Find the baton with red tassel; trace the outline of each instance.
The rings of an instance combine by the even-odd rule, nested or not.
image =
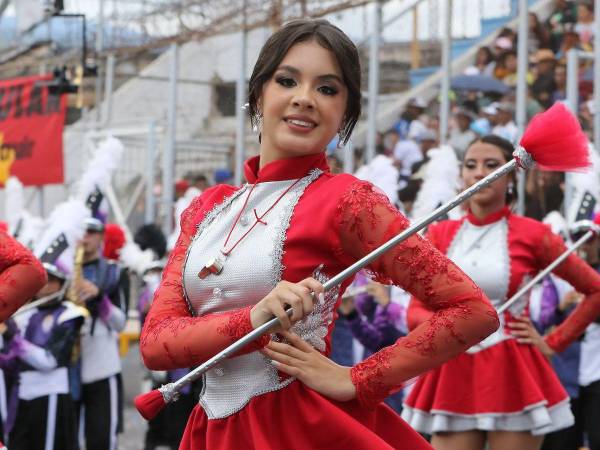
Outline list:
[[[547,111],[533,118],[513,154],[514,158],[434,211],[382,245],[332,278],[323,285],[326,292],[363,268],[389,250],[418,232],[479,191],[518,167],[527,170],[537,163],[542,169],[558,171],[572,171],[589,167],[587,138],[582,131],[577,120],[562,103],[557,103]],[[248,344],[265,334],[272,332],[279,324],[278,318],[273,318],[217,354],[180,379],[148,393],[137,396],[135,400],[135,406],[144,418],[151,420],[170,402],[177,399],[180,389],[195,380],[207,371],[239,351]],[[286,314],[292,315],[291,307]]]

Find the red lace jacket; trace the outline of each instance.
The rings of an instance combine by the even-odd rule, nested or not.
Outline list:
[[[470,214],[460,220],[449,220],[430,226],[427,235],[430,242],[442,252],[446,253],[463,222],[467,220],[476,225],[483,226],[506,217],[508,221],[508,245],[510,264],[510,277],[508,287],[507,298],[511,297],[527,280],[533,277],[560,256],[566,249],[563,240],[552,232],[548,226],[532,219],[512,214],[507,207],[481,220]],[[549,346],[557,352],[562,351],[582,334],[588,325],[600,315],[600,275],[576,254],[572,254],[552,272],[567,281],[578,291],[587,296],[561,325],[554,329],[545,339]],[[429,317],[431,313],[425,303],[413,298],[408,313],[409,328],[417,326]],[[505,319],[510,320],[510,311],[505,311]]]
[[[435,314],[405,337],[352,368],[351,373],[359,401],[365,406],[371,407],[402,387],[404,381],[443,363],[486,337],[498,327],[498,318],[488,300],[477,286],[459,269],[427,241],[416,234],[371,264],[370,269],[380,281],[396,284],[426,301]],[[323,262],[326,276],[333,276],[407,227],[409,222],[389,202],[386,196],[367,183],[348,175],[331,175],[323,153],[273,162],[258,170],[258,158],[246,162],[246,177],[250,183],[296,179],[305,176],[310,170],[319,169],[324,173],[308,186],[295,207],[285,236],[282,278],[295,283],[308,276]],[[162,281],[146,320],[141,338],[141,350],[146,365],[153,369],[169,369],[199,364],[251,331],[250,308],[193,317],[187,305],[182,286],[182,269],[187,249],[198,225],[212,208],[237,188],[221,185],[204,191],[181,216],[181,234],[164,271]],[[252,351],[264,345],[269,340],[268,335],[245,350]],[[326,340],[328,353],[331,322]],[[351,280],[342,283],[341,293]],[[244,245],[251,245],[251,237]]]
[[[0,232],[0,322],[5,321],[20,307],[28,300],[30,300],[45,284],[47,279],[45,270],[39,261],[35,258],[31,252],[10,236],[4,232]]]

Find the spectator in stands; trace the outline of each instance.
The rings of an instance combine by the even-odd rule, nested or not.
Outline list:
[[[402,112],[400,116],[398,121],[392,126],[398,133],[401,139],[405,139],[409,136],[410,126],[413,121],[418,120],[419,116],[423,113],[427,105],[423,99],[416,97],[409,100],[408,104],[404,112]]]
[[[558,64],[555,69],[554,74],[554,86],[555,88],[552,94],[552,103],[557,101],[561,101],[566,99],[566,66],[562,64]]]
[[[204,174],[200,173],[193,173],[189,175],[189,180],[192,186],[196,188],[200,193],[204,191],[210,187],[210,184],[207,177]]]
[[[542,106],[547,109],[552,105],[552,94],[555,90],[554,77],[554,72],[556,61],[554,53],[549,49],[540,49],[531,59],[534,65],[533,70],[535,80],[531,87],[535,97]]]
[[[528,45],[527,44],[529,54],[533,54],[538,50],[542,48],[550,48],[550,35],[547,29],[543,27],[537,15],[533,12],[529,12],[528,16],[529,22]]]
[[[592,4],[582,0],[577,6],[577,21],[575,27],[575,31],[579,34],[580,41],[583,46],[589,45],[589,46],[593,45],[594,31],[595,33],[594,13]]]
[[[469,67],[465,72],[483,74],[488,75],[492,74],[493,67],[493,63],[495,59],[493,54],[489,47],[485,46],[481,46],[478,50],[475,56],[475,61],[474,65]]]
[[[567,53],[570,49],[583,50],[584,48],[581,44],[579,37],[579,35],[575,30],[575,24],[571,23],[567,23],[563,28],[564,32],[563,37],[559,45],[556,55],[556,59],[562,64],[566,64]]]
[[[399,170],[399,178],[398,189],[404,189],[407,185],[412,173],[412,166],[423,159],[423,156],[419,146],[413,139],[405,139],[398,141],[394,149],[393,155],[396,166]]]
[[[418,173],[424,173],[425,165],[429,162],[429,158],[428,154],[429,150],[438,146],[438,135],[436,131],[431,129],[426,129],[419,133],[416,139],[421,151],[422,159],[412,165],[411,169],[412,177]],[[423,179],[422,175],[420,178]]]
[[[448,143],[454,150],[459,160],[462,161],[464,153],[470,144],[475,140],[476,136],[475,132],[470,129],[474,116],[470,111],[459,107],[454,113],[454,122],[450,132],[450,137]]]
[[[574,3],[568,0],[555,0],[554,10],[547,21],[547,25],[550,32],[550,42],[552,50],[557,52],[560,47],[565,29],[565,25],[570,24],[574,24],[576,21],[576,9]]]
[[[506,103],[500,103],[496,105],[496,124],[492,130],[492,134],[497,135],[505,139],[514,144],[516,141],[518,134],[518,129],[513,119],[513,113],[514,113],[512,104]]]
[[[393,128],[386,131],[383,135],[383,145],[385,150],[385,154],[389,156],[393,156],[395,147],[400,140],[399,132]]]
[[[511,87],[515,87],[517,82],[517,54],[515,50],[510,50],[503,53],[499,58],[497,62],[496,68],[494,72],[494,76],[500,80],[506,85]]]

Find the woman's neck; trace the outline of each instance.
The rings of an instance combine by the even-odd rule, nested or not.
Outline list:
[[[504,201],[500,202],[496,202],[487,204],[482,204],[471,201],[469,207],[472,214],[479,219],[483,219],[492,214],[500,210],[506,206],[506,204]]]

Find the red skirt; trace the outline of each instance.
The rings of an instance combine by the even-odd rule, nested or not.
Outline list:
[[[296,380],[282,389],[255,397],[240,411],[225,418],[209,420],[199,404],[192,410],[179,450],[316,450],[320,449],[379,450],[403,449],[410,450],[432,450],[431,446],[392,410],[382,403],[373,412],[362,408],[356,401],[342,402],[331,401],[305,386]]]
[[[473,354],[464,353],[438,368],[420,377],[405,401],[402,417],[416,430],[429,434],[444,432],[475,430],[496,431],[529,431],[536,436],[571,426],[574,420],[570,410],[568,396],[549,362],[536,347],[528,345],[520,345],[514,339],[510,339]]]

